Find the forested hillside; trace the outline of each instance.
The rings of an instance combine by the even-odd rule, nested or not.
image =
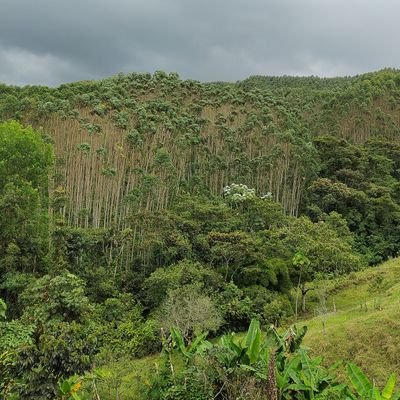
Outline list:
[[[258,326],[278,326],[308,313],[308,294],[316,280],[335,278],[400,255],[400,71],[389,69],[374,73],[342,78],[251,77],[236,83],[204,83],[180,79],[177,74],[122,74],[103,80],[72,83],[53,88],[30,86],[20,87],[0,86],[0,320],[0,392],[10,398],[33,399],[54,398],[58,382],[123,357],[133,358],[168,349],[181,340],[182,346],[203,341],[206,330],[214,337],[233,330],[246,330],[251,323],[249,335],[261,335]],[[231,398],[233,392],[226,392],[233,382],[224,382],[210,378],[210,392],[199,398]],[[152,398],[179,399],[165,394],[167,382],[148,383]],[[262,362],[271,369],[274,362],[248,357],[247,371]],[[268,371],[259,371],[251,378],[256,390]],[[186,364],[191,365],[190,351],[181,346]],[[286,347],[282,347],[280,366],[286,365]],[[207,343],[202,351],[220,351]],[[207,362],[217,363],[214,353]],[[284,346],[277,332],[274,338]]]

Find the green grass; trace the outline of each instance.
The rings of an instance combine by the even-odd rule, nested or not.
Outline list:
[[[158,354],[136,359],[123,359],[111,361],[106,364],[96,369],[96,373],[99,377],[96,381],[96,388],[102,400],[112,400],[120,398],[126,400],[136,400],[145,398],[141,390],[150,382],[151,375],[156,372],[158,367],[163,361],[162,357]],[[87,394],[91,393],[92,388],[87,388]]]
[[[331,365],[340,360],[353,362],[360,366],[377,385],[382,386],[392,371],[400,375],[400,259],[393,259],[377,267],[366,269],[348,276],[315,284],[313,290],[309,292],[307,300],[308,314],[297,322],[297,325],[308,325],[308,332],[304,341],[305,346],[309,347],[313,355],[322,355],[327,366]],[[121,360],[97,369],[104,378],[98,385],[102,400],[115,399],[117,390],[123,400],[144,399],[138,388],[145,385],[163,362],[161,355],[153,355],[141,359]],[[338,369],[340,374],[344,376],[344,365]]]
[[[392,372],[400,374],[400,260],[396,259],[387,262],[380,266],[368,269],[337,280],[319,283],[311,298],[311,309],[317,316],[301,321],[310,328],[303,343],[315,354],[324,355],[325,364],[329,365],[341,360],[354,362],[362,368],[378,385],[382,385]],[[321,313],[324,308],[321,293],[325,293],[326,299],[326,313]],[[334,313],[334,302],[337,306]]]
[[[96,373],[99,377],[96,381],[96,389],[100,395],[101,400],[113,400],[117,399],[124,400],[137,400],[146,399],[144,392],[149,385],[152,378],[163,365],[166,359],[162,354],[155,354],[138,359],[120,359],[111,361],[100,367],[96,368]],[[173,361],[175,372],[179,373],[184,367],[183,360],[179,357],[173,356]],[[94,389],[91,387],[86,387],[86,394],[88,394]],[[88,383],[92,384],[91,379]]]

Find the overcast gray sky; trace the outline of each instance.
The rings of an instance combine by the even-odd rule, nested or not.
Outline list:
[[[351,75],[388,67],[400,68],[400,0],[0,0],[0,82],[11,84],[40,84],[55,85],[65,82],[106,77],[121,72],[152,72],[159,70],[178,72],[181,77],[209,81],[217,80],[234,81],[256,74],[267,75],[318,75],[322,76]]]

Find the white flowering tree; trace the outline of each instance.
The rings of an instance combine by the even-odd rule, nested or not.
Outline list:
[[[258,197],[254,188],[250,188],[244,184],[240,184],[232,183],[231,185],[225,186],[223,190],[224,196],[227,200],[233,203],[241,203],[258,198],[263,199],[272,199],[272,192],[265,193],[267,194]]]

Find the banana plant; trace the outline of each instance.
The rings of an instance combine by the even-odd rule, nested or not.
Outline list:
[[[170,332],[173,346],[174,348],[175,346],[184,358],[187,364],[195,355],[202,354],[213,345],[205,339],[207,338],[208,332],[206,332],[196,337],[194,341],[187,345],[185,343],[184,338],[182,334],[178,328],[171,328]]]
[[[83,396],[82,398],[78,393],[81,388],[82,384],[82,379],[83,378],[74,376],[59,382],[58,387],[58,391],[59,399],[64,400],[83,400]]]
[[[334,376],[328,370],[321,366],[322,357],[311,358],[304,349],[300,349],[292,356],[287,358],[283,369],[276,368],[276,381],[279,391],[281,399],[288,399],[311,400],[318,399],[319,395],[324,393],[328,389],[342,394],[344,399],[348,398],[346,393],[348,392],[346,385],[337,383]]]
[[[261,362],[267,365],[268,361],[266,343],[262,341],[262,333],[260,328],[260,324],[258,320],[253,319],[250,324],[248,331],[242,339],[236,339],[236,335],[226,335],[221,338],[220,345],[228,351],[225,353],[226,357],[224,363],[227,367],[242,366],[251,366]]]
[[[258,320],[253,319],[250,324],[248,331],[246,335],[243,339],[240,344],[244,352],[244,356],[241,361],[249,365],[256,363],[260,356],[261,347],[262,335],[260,327],[260,324]]]
[[[349,363],[347,367],[347,372],[351,382],[358,396],[359,397],[352,397],[352,399],[372,400],[400,400],[400,392],[395,393],[394,391],[396,382],[396,378],[395,374],[391,374],[382,392],[370,381],[361,369],[354,364]]]
[[[266,380],[268,377],[268,366],[271,352],[271,348],[266,340],[263,340],[263,336],[260,327],[259,321],[253,319],[244,338],[238,338],[236,334],[226,335],[222,337],[218,346],[221,351],[216,354],[219,361],[224,368],[227,374],[234,372],[236,368],[249,372],[261,380]]]
[[[277,368],[283,370],[288,354],[292,354],[301,348],[301,344],[305,335],[307,332],[307,327],[305,326],[299,329],[295,326],[291,327],[282,335],[278,332],[276,328],[272,326],[267,333],[268,340],[271,342],[271,346],[275,347],[276,358]]]

